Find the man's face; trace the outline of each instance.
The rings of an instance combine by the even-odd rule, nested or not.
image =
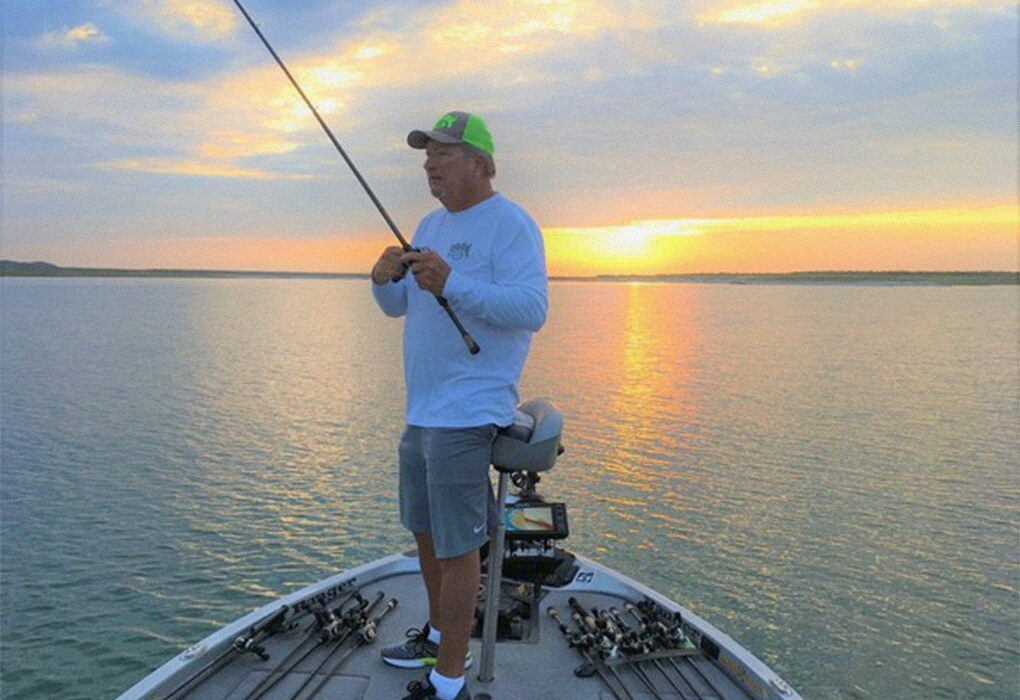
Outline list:
[[[442,202],[448,209],[455,210],[464,202],[470,198],[478,186],[478,165],[475,158],[467,157],[463,147],[459,145],[449,145],[430,140],[426,146],[426,158],[424,166],[431,194]]]

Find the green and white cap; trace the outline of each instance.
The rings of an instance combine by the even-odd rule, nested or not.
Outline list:
[[[460,111],[451,111],[444,115],[437,121],[432,130],[415,130],[408,133],[407,142],[412,148],[421,149],[425,148],[429,140],[445,144],[467,144],[477,148],[492,156],[494,152],[494,148],[491,136],[482,118],[476,115]]]

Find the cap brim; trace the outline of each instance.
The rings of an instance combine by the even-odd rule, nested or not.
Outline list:
[[[409,133],[407,137],[407,142],[410,147],[418,149],[424,149],[429,141],[432,140],[446,144],[458,144],[464,142],[443,132],[432,131],[414,130]]]

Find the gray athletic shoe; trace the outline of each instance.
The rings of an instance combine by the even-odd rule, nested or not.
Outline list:
[[[390,665],[403,668],[418,668],[435,665],[438,652],[438,645],[428,640],[429,627],[427,623],[422,629],[411,628],[406,632],[407,639],[404,643],[386,648],[381,651],[382,659]],[[471,654],[469,649],[465,658],[465,669],[471,665]]]
[[[412,628],[406,631],[407,639],[404,643],[386,648],[381,651],[382,659],[388,664],[403,668],[418,668],[435,665],[438,652],[438,645],[428,640],[429,627],[427,623],[422,629]]]

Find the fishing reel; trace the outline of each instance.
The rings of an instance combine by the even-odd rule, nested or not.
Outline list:
[[[391,278],[391,282],[397,283],[406,276],[410,268],[410,264],[405,262],[404,262],[400,273],[392,277]],[[404,253],[415,252],[421,252],[426,249],[408,246],[404,248]]]
[[[262,645],[257,643],[257,640],[281,630],[292,628],[296,624],[284,625],[289,608],[285,604],[274,614],[260,623],[250,627],[246,633],[237,637],[232,643],[231,648],[238,653],[251,653],[266,661],[271,657]]]
[[[246,635],[236,638],[232,644],[232,648],[239,653],[251,653],[257,656],[264,661],[268,661],[270,656],[266,651],[264,646],[256,643],[254,639]]]

